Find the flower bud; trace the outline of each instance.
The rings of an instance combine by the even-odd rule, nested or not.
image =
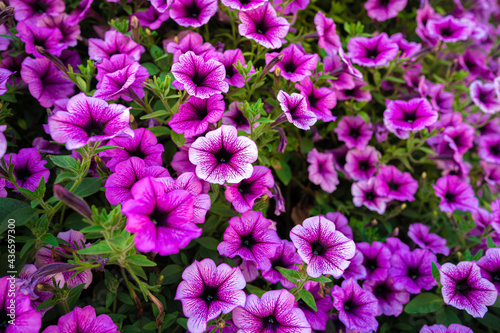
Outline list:
[[[263,78],[264,76],[268,74],[271,69],[277,64],[283,60],[284,56],[284,54],[282,53],[280,53],[271,60],[264,68],[259,78],[259,80]]]
[[[14,13],[14,8],[11,6],[7,6],[6,8],[2,1],[2,3],[3,7],[0,13],[0,25],[4,23],[8,20],[11,19]]]
[[[65,203],[70,207],[79,213],[86,218],[90,220],[92,219],[92,213],[87,203],[81,198],[65,189],[63,186],[56,184],[53,188],[54,196]]]
[[[43,56],[44,56],[53,63],[53,64],[67,75],[69,76],[68,69],[66,65],[57,57],[46,50],[41,46],[36,46],[36,50]]]

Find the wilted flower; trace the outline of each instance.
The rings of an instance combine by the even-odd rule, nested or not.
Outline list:
[[[119,333],[117,326],[113,323],[112,318],[105,314],[97,316],[95,310],[92,306],[89,305],[83,308],[75,307],[71,312],[60,317],[57,325],[52,325],[46,328],[42,333],[115,333]]]
[[[207,23],[213,15],[214,16],[217,11],[217,0],[177,0],[172,2],[170,10],[169,9],[170,16],[178,25],[185,27],[190,27],[197,28]]]
[[[434,254],[441,253],[448,257],[450,251],[446,244],[446,239],[439,236],[437,234],[429,233],[429,227],[420,223],[416,223],[409,226],[408,235],[409,238],[422,249],[427,249],[431,250]]]
[[[36,190],[42,177],[43,177],[46,184],[50,175],[50,171],[44,166],[48,161],[42,160],[40,153],[34,148],[21,148],[18,153],[6,154],[3,158],[8,169],[9,165],[9,160],[14,166],[13,174],[15,178],[16,183],[20,188],[24,188],[32,191]],[[14,184],[7,181],[5,185],[9,188],[15,188]]]
[[[391,40],[389,38],[386,33],[381,33],[380,35],[368,38],[369,37],[354,37],[350,39],[347,46],[349,53],[348,55],[352,62],[361,66],[368,67],[385,66],[387,63],[395,58],[399,49],[397,44]]]
[[[308,130],[311,126],[315,124],[317,120],[316,116],[313,112],[309,111],[307,107],[306,98],[302,95],[295,93],[288,95],[285,91],[280,90],[278,94],[277,99],[283,111],[286,118],[289,122],[294,124],[298,129]]]
[[[426,249],[416,249],[411,252],[407,249],[402,249],[394,252],[391,258],[391,267],[389,271],[390,276],[394,279],[394,285],[400,289],[404,289],[413,294],[419,294],[422,289],[429,290],[438,284],[437,283],[432,274],[432,262],[437,263],[436,256],[430,251]]]
[[[452,213],[457,209],[464,211],[474,211],[478,208],[479,202],[475,195],[471,185],[461,180],[458,176],[452,175],[447,175],[437,180],[435,185],[432,185],[435,191],[436,196],[441,197],[440,209],[444,212]]]

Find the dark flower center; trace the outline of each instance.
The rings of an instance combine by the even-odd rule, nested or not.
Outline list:
[[[217,287],[209,286],[205,286],[203,291],[201,295],[200,296],[201,299],[208,305],[218,299],[218,289]]]
[[[391,191],[397,191],[399,189],[399,185],[395,182],[393,181],[391,181],[387,183],[388,186]]]
[[[29,169],[28,169],[26,165],[25,167],[18,169],[14,169],[14,175],[17,180],[19,180],[26,181],[31,175],[31,173]]]
[[[500,269],[498,269],[498,270],[492,273],[491,274],[491,278],[494,283],[500,283]]]
[[[284,63],[283,65],[285,72],[290,73],[296,72],[295,71],[297,67],[293,62],[294,61],[289,61],[291,62]]]
[[[233,64],[228,65],[230,66],[225,67],[226,71],[226,78],[229,79],[233,77],[235,73],[234,67]]]
[[[388,7],[388,6],[390,2],[390,0],[379,0],[379,3],[381,7]]]
[[[462,279],[457,281],[456,280],[456,285],[455,289],[458,294],[464,295],[468,293],[471,289],[471,288],[467,280],[468,279]]]
[[[456,195],[455,194],[450,192],[451,191],[447,191],[445,195],[444,196],[445,200],[449,202],[454,202],[456,197]]]
[[[497,144],[490,146],[490,150],[489,148],[491,154],[495,156],[499,156],[500,154],[500,145],[495,145]]]
[[[376,47],[372,48],[370,48],[366,50],[366,57],[373,60],[377,57],[379,53]]]
[[[195,108],[196,113],[195,117],[195,121],[196,120],[202,121],[208,115],[208,111],[206,103],[200,106],[196,107]]]
[[[365,171],[369,169],[370,167],[369,163],[367,162],[369,161],[364,160],[359,163],[359,169],[363,171]]]
[[[486,102],[489,96],[489,93],[481,90],[479,93],[478,98],[479,100],[484,102],[485,100]]]
[[[442,36],[447,37],[452,36],[455,31],[453,30],[451,26],[451,22],[448,22],[447,26],[440,29],[440,32]]]
[[[381,283],[383,284],[379,284],[374,290],[374,293],[377,298],[384,298],[384,300],[389,292],[390,294],[390,290],[385,283]]]
[[[347,90],[343,90],[343,92],[346,97],[352,96],[356,95],[355,94],[356,89],[345,89]]]
[[[416,120],[416,116],[414,112],[409,112],[411,113],[406,113],[405,116],[405,121],[411,124]]]
[[[420,273],[418,269],[413,267],[414,268],[409,268],[407,276],[409,276],[411,279],[415,281],[420,275]]]
[[[369,201],[373,202],[377,196],[376,195],[373,190],[370,191],[365,193],[365,201]]]
[[[252,235],[250,234],[241,237],[241,242],[242,246],[249,248],[250,248],[256,243]]]
[[[280,325],[274,315],[272,315],[262,318],[262,325],[265,330],[277,331]]]
[[[93,119],[91,119],[86,125],[84,129],[89,136],[89,137],[101,135],[104,133],[104,124],[99,123]]]
[[[221,164],[225,164],[230,162],[232,155],[228,150],[224,148],[220,148],[219,151],[216,152],[215,155],[216,160]]]
[[[301,298],[298,302],[298,307],[302,309],[308,309],[309,307]]]
[[[146,157],[145,153],[139,148],[138,148],[134,150],[129,152],[130,157],[137,157],[143,159]]]
[[[6,329],[9,325],[9,321],[12,319],[7,315],[7,313],[4,309],[0,310],[0,332],[6,332]]]
[[[314,94],[315,93],[310,93],[312,94],[308,96],[309,105],[312,107],[315,107],[316,103],[317,105],[318,100]]]
[[[351,128],[349,134],[352,138],[356,139],[361,135],[360,130],[360,128]]]
[[[371,259],[366,259],[365,266],[370,272],[371,272],[375,271],[378,267],[377,261],[375,259],[369,258]]]
[[[154,211],[150,214],[150,218],[154,223],[159,225],[163,225],[165,220],[166,220],[169,215],[169,213],[160,209],[159,207],[155,207]]]
[[[238,191],[242,194],[246,194],[251,192],[251,183],[249,183],[244,180],[243,180],[238,187]]]
[[[250,3],[250,0],[240,0],[240,2],[242,5],[246,5]]]
[[[268,28],[265,21],[266,17],[265,17],[259,22],[255,23],[255,31],[259,34],[265,34],[268,30]]]
[[[314,255],[323,256],[326,252],[327,248],[319,241],[317,241],[313,243],[312,242],[311,247],[312,251]]]
[[[344,303],[344,310],[347,312],[353,312],[353,311],[356,307],[356,305],[351,298]]]
[[[199,15],[201,11],[196,1],[194,0],[191,3],[185,7],[185,9],[188,15],[194,18],[197,18]]]

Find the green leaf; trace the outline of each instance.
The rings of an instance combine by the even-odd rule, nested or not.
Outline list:
[[[385,76],[385,80],[397,83],[404,84],[406,83],[406,81],[400,78],[395,77],[391,76],[387,76],[386,78]]]
[[[276,267],[276,271],[277,270],[288,280],[296,285],[300,279],[299,273],[296,271],[292,269],[289,269],[281,267]]]
[[[171,133],[171,137],[172,141],[176,144],[176,146],[180,148],[184,145],[185,139],[183,134],[177,134],[176,132],[172,131]]]
[[[272,123],[276,121],[274,119],[264,118],[260,118],[256,120],[258,121],[257,122],[262,124],[267,123]]]
[[[178,318],[177,321],[178,324],[182,326],[185,330],[188,330],[187,325],[187,320],[189,319],[185,318]]]
[[[149,114],[145,115],[139,118],[142,120],[147,119],[148,119],[156,117],[165,116],[163,115],[167,115],[170,113],[166,110],[159,110]]]
[[[303,289],[298,292],[297,296],[301,299],[311,308],[316,312],[317,312],[317,308],[316,303],[314,297],[308,290],[304,289]]]
[[[114,149],[124,149],[124,147],[108,145],[103,146],[99,147],[95,150],[95,154],[97,154],[104,151]]]
[[[208,249],[213,250],[217,250],[217,246],[219,245],[219,241],[217,239],[210,237],[201,237],[195,240],[202,246]]]
[[[147,259],[147,257],[143,255],[135,254],[127,257],[127,261],[135,265],[141,266],[150,267],[156,266],[156,263]]]
[[[58,242],[55,236],[49,233],[48,233],[44,235],[39,239],[46,244],[53,245],[51,246],[58,247]]]
[[[67,180],[73,180],[77,177],[76,176],[73,172],[62,172],[58,174],[55,181],[55,184],[57,184]]]
[[[83,249],[78,250],[78,254],[88,255],[107,254],[115,252],[109,247],[109,246],[106,242],[102,241],[101,242],[92,244],[92,245]]]
[[[153,127],[147,128],[157,137],[168,135],[170,135],[172,131],[167,127],[165,126],[155,126],[157,127]]]
[[[66,155],[62,156],[58,156],[50,155],[50,158],[55,165],[61,168],[66,169],[73,170],[77,170],[78,166],[78,163],[74,157]]]
[[[256,296],[261,297],[266,291],[259,288],[250,284],[247,284],[246,287],[250,294],[255,294]]]
[[[172,284],[178,281],[181,277],[184,270],[180,265],[172,264],[167,266],[159,273],[164,276],[163,277],[162,284],[167,285]]]
[[[405,312],[410,314],[417,313],[429,313],[434,312],[440,308],[444,304],[443,299],[435,294],[431,293],[421,293],[411,301],[405,306]]]
[[[0,234],[7,230],[9,224],[9,220],[15,220],[15,226],[21,226],[25,224],[30,220],[36,215],[38,214],[38,210],[31,208],[29,204],[21,201],[8,198],[0,198],[0,206],[2,209],[2,214],[3,218],[0,224]]]
[[[500,318],[496,316],[489,312],[485,314],[486,315],[482,318],[476,318],[480,323],[489,328],[493,329],[493,331],[498,331],[499,324],[500,322]]]
[[[321,276],[317,278],[309,278],[309,280],[321,283],[328,283],[332,281],[331,279],[327,277],[322,275],[323,276]]]
[[[89,226],[79,230],[80,232],[85,233],[98,233],[102,232],[106,230],[104,227],[95,225],[93,226]]]
[[[97,177],[91,177],[87,178],[84,178],[80,184],[78,186],[73,193],[78,196],[83,198],[89,196],[98,192],[101,186],[101,178]],[[69,184],[66,186],[68,190],[69,189],[71,185]]]
[[[73,308],[76,304],[79,299],[82,292],[85,286],[85,284],[83,283],[71,289],[68,296],[68,304],[70,308]]]
[[[230,208],[225,204],[220,202],[216,202],[211,205],[210,212],[211,212],[217,215],[222,216],[232,217],[236,215],[236,213]]]
[[[160,71],[158,67],[152,63],[148,62],[140,64],[145,67],[147,70],[150,76],[152,76],[158,74]]]
[[[51,297],[43,302],[37,306],[36,310],[40,311],[41,310],[47,309],[56,305],[58,302],[55,298]]]
[[[441,308],[436,312],[436,323],[440,325],[449,326],[449,325],[454,323],[461,324],[461,320],[460,319],[456,313],[456,309],[452,307],[448,306],[445,306]]]
[[[439,269],[436,264],[437,263],[433,262],[431,263],[432,267],[432,274],[434,278],[439,285],[440,282],[440,273]]]
[[[282,158],[280,160],[280,166],[277,166],[273,165],[273,167],[278,177],[286,187],[292,178],[292,172],[290,167],[286,161]]]
[[[42,176],[38,185],[34,192],[34,195],[36,198],[43,199],[46,189],[45,177]]]
[[[498,247],[496,245],[490,236],[488,236],[487,239],[487,244],[488,248],[494,248]],[[1,233],[1,229],[0,231]]]

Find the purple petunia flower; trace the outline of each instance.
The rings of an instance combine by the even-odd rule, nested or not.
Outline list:
[[[56,17],[63,13],[65,9],[65,4],[63,0],[9,0],[9,4],[15,8],[14,15],[15,19],[20,22],[29,20],[35,23],[41,18],[47,15],[49,16]]]
[[[234,127],[239,131],[243,131],[251,134],[250,124],[249,120],[246,118],[241,109],[245,106],[243,103],[235,101],[229,105],[229,110],[224,113],[222,119],[222,125],[230,125]],[[254,125],[255,130],[255,124]]]
[[[167,21],[170,16],[168,10],[161,12],[153,5],[144,11],[140,11],[132,15],[137,17],[140,25],[150,28],[152,30],[156,30],[160,28],[163,22]]]
[[[309,130],[311,126],[315,124],[317,120],[316,115],[312,112],[308,110],[307,105],[306,98],[302,95],[295,93],[288,95],[285,91],[280,90],[278,94],[277,99],[283,111],[286,118],[289,122],[294,124],[297,128],[305,130]]]
[[[212,59],[205,61],[202,57],[198,56],[191,51],[188,52],[180,56],[178,62],[172,65],[171,71],[177,81],[183,85],[184,89],[191,95],[200,98],[207,98],[213,95],[227,92],[229,88],[228,83],[224,81],[226,76],[224,65],[217,61]]]
[[[119,333],[118,328],[107,314],[96,315],[95,309],[89,305],[83,308],[76,307],[70,312],[60,317],[57,325],[52,325],[46,328],[42,333],[98,333]]]
[[[363,81],[354,80],[354,87],[350,89],[337,90],[337,98],[342,101],[354,99],[356,101],[361,102],[365,101],[368,102],[372,100],[371,92],[367,89],[362,89],[369,84]]]
[[[194,263],[187,267],[182,274],[183,281],[178,286],[175,299],[182,302],[184,315],[188,318],[187,326],[190,332],[197,333],[205,332],[207,328],[207,322],[216,318],[222,313],[227,314],[237,307],[245,305],[246,295],[242,289],[247,285],[239,267],[232,268],[227,264],[223,263],[217,266],[212,259],[207,258],[199,262],[195,260]]]
[[[363,255],[357,248],[354,257],[351,259],[350,264],[342,276],[344,279],[348,279],[361,280],[366,278],[367,276],[367,271],[364,265],[362,264],[364,259]]]
[[[377,183],[375,178],[371,178],[366,181],[360,181],[353,183],[351,188],[351,192],[353,196],[353,202],[356,207],[366,206],[370,210],[375,211],[379,214],[384,214],[386,207],[386,205],[389,200],[387,197],[380,196],[376,191]]]
[[[336,116],[333,116],[331,110],[336,106],[337,102],[336,95],[335,91],[325,87],[316,88],[311,81],[310,77],[307,77],[294,86],[300,90],[301,95],[305,96],[308,107],[308,110],[312,111],[316,116],[319,119],[323,120],[324,122],[328,122],[336,120]]]
[[[70,24],[68,21],[68,14],[62,13],[60,16],[54,17],[46,15],[38,22],[38,27],[45,27],[53,29],[56,28],[61,32],[62,36],[60,43],[64,44],[63,48],[72,47],[76,46],[78,42],[76,37],[80,35],[80,29],[79,25]]]
[[[304,285],[304,289],[308,291],[313,295],[315,303],[317,307],[317,311],[316,311],[310,307],[301,299],[296,303],[296,307],[300,308],[303,312],[312,329],[322,331],[326,330],[326,325],[329,319],[328,312],[333,309],[333,303],[329,294],[320,296],[321,290],[321,285],[317,282],[311,281],[307,281]]]
[[[336,285],[332,291],[333,303],[334,307],[339,311],[339,319],[348,329],[363,333],[367,333],[376,331],[378,327],[378,323],[375,318],[378,308],[378,302],[376,297],[370,292],[361,288],[354,279],[348,279],[343,281],[341,286]]]
[[[266,1],[268,0],[221,0],[222,4],[234,10],[241,11],[247,11],[258,7],[268,2]]]
[[[377,316],[382,315],[398,317],[403,311],[403,305],[409,302],[410,294],[406,290],[396,287],[392,277],[388,276],[385,280],[378,281],[370,279],[366,280],[363,285],[363,289],[367,290],[374,294],[378,301],[378,309]]]
[[[415,98],[408,101],[399,100],[393,101],[388,100],[386,103],[387,108],[384,112],[384,123],[389,131],[394,132],[400,130],[417,132],[435,123],[438,118],[438,113],[432,107],[426,98]]]
[[[193,32],[188,31],[182,38],[182,32],[178,35],[179,41],[177,42],[169,40],[164,40],[163,45],[166,52],[173,54],[173,63],[178,62],[181,55],[191,51],[197,55],[202,57],[206,61],[213,59],[217,60],[217,54],[214,47],[209,43],[203,43],[203,38],[200,34]]]
[[[25,44],[25,52],[31,54],[38,58],[44,57],[36,50],[36,46],[40,46],[49,52],[56,56],[60,56],[63,49],[64,49],[64,45],[61,41],[63,37],[61,31],[57,28],[41,27],[30,21],[22,21],[17,24],[18,36]]]
[[[380,158],[380,153],[375,148],[371,146],[367,146],[362,152],[356,149],[353,149],[348,152],[346,156],[346,163],[344,167],[345,170],[349,175],[352,179],[357,180],[365,181],[371,178],[375,173],[377,168],[376,166]]]
[[[277,17],[277,13],[270,3],[266,2],[265,4],[249,10],[239,12],[239,18],[242,22],[238,27],[240,35],[254,40],[258,43],[266,48],[276,49],[282,46],[282,40],[287,35],[290,25],[284,17]]]
[[[307,162],[310,164],[308,168],[309,178],[314,184],[319,185],[325,192],[332,193],[336,190],[338,183],[339,185],[338,175],[334,167],[333,156],[330,154],[319,153],[316,149],[309,152],[307,158]]]
[[[185,27],[191,27],[196,28],[208,23],[211,17],[215,15],[217,11],[217,0],[177,0],[172,2],[170,9],[170,16],[178,25]]]
[[[468,211],[472,212],[478,209],[479,201],[476,197],[471,185],[461,180],[458,176],[452,175],[447,175],[437,180],[435,185],[432,185],[435,191],[436,196],[441,197],[440,209],[444,212],[452,213],[456,210]]]
[[[239,48],[234,50],[227,50],[222,53],[217,53],[220,62],[224,65],[226,72],[226,76],[225,81],[230,85],[235,87],[240,88],[244,87],[245,81],[242,75],[237,71],[236,66],[237,62],[240,61],[241,65],[245,67],[245,61],[243,53]]]
[[[401,249],[394,252],[391,258],[391,267],[389,271],[390,276],[394,279],[394,285],[400,289],[405,289],[410,293],[415,294],[419,294],[422,289],[429,290],[438,284],[437,283],[432,274],[432,262],[438,263],[437,262],[436,256],[430,251],[426,249],[416,249],[411,252],[407,249]]]
[[[435,19],[429,19],[427,22],[426,27],[430,38],[434,38],[442,41],[448,43],[454,43],[460,41],[465,41],[470,37],[472,32],[474,28],[474,24],[471,20],[464,18],[460,19],[449,15],[443,18]]]
[[[112,55],[119,54],[125,54],[136,60],[140,60],[141,54],[145,52],[144,47],[136,43],[128,36],[126,36],[115,30],[106,31],[104,40],[93,38],[88,39],[89,47],[89,58],[92,60],[101,61],[104,59],[110,59]]]
[[[471,82],[469,87],[471,100],[485,113],[490,114],[500,112],[500,97],[496,95],[494,83],[483,83],[478,80]]]
[[[41,160],[41,156],[36,148],[21,148],[17,154],[13,153],[4,155],[3,157],[7,168],[9,165],[9,160],[14,166],[13,174],[16,180],[16,184],[21,188],[24,188],[32,191],[36,190],[43,176],[46,184],[50,175],[50,171],[44,166],[48,161]],[[6,180],[5,186],[9,188],[15,188],[14,184]]]
[[[494,284],[496,289],[500,294],[500,278],[499,280],[500,272],[500,248],[489,248],[483,257],[476,262],[479,267],[481,272],[481,276],[489,281]]]
[[[322,47],[328,55],[335,55],[341,47],[340,37],[336,34],[336,26],[333,19],[325,17],[325,15],[320,11],[314,16],[314,23],[316,26],[316,30],[319,37],[318,45],[321,49]]]
[[[273,187],[275,182],[270,169],[263,166],[254,166],[251,177],[244,179],[239,183],[230,185],[223,185],[226,187],[225,194],[226,199],[233,204],[236,211],[240,213],[244,213],[252,209],[256,200],[264,195],[273,196],[269,189]]]
[[[389,38],[385,32],[380,35],[368,38],[369,37],[354,37],[350,39],[347,46],[349,53],[348,55],[352,62],[361,66],[368,67],[385,66],[387,63],[395,58],[399,49],[397,44],[391,40]]]
[[[132,131],[134,133],[132,138],[114,138],[108,141],[107,145],[121,147],[124,149],[110,149],[102,152],[99,156],[110,158],[110,160],[106,162],[106,165],[113,173],[117,164],[132,157],[137,157],[143,160],[147,166],[162,166],[162,154],[164,150],[163,145],[157,142],[157,137],[149,130],[145,128],[138,128]]]
[[[6,152],[7,148],[7,141],[4,132],[7,128],[7,125],[0,125],[0,159],[3,157]]]
[[[237,307],[233,312],[233,321],[242,333],[257,333],[261,332],[272,333],[312,333],[311,328],[302,310],[298,308],[294,307],[295,297],[289,291],[283,290],[272,290],[264,293],[260,299],[255,295],[252,294],[247,296],[246,302],[244,307]]]
[[[283,54],[283,59],[270,69],[272,73],[277,66],[281,71],[281,75],[285,80],[289,80],[293,82],[298,82],[312,75],[312,72],[316,67],[319,58],[317,54],[307,54],[303,49],[301,44],[291,44],[280,52]],[[266,64],[268,64],[281,53],[266,53],[265,58]]]
[[[352,239],[353,237],[353,233],[351,227],[348,225],[348,221],[346,217],[341,213],[337,212],[328,212],[325,217],[329,220],[332,221],[335,225],[335,229],[340,232],[344,234],[347,238]]]
[[[479,142],[479,155],[484,161],[495,164],[500,164],[500,136],[497,134],[491,134],[485,135],[480,137]]]
[[[294,284],[283,276],[275,267],[282,267],[288,269],[292,269],[298,271],[298,266],[295,264],[302,264],[302,261],[299,255],[297,254],[296,249],[292,242],[285,240],[281,240],[281,244],[277,247],[276,252],[274,256],[270,258],[271,264],[271,268],[265,271],[263,271],[262,276],[263,278],[271,283],[276,283],[280,282],[284,287],[289,289],[295,287],[295,284]]]
[[[238,137],[236,128],[227,125],[223,125],[216,130],[209,132],[204,137],[200,137],[189,147],[189,158],[190,162],[196,165],[196,172],[197,176],[205,181],[222,185],[226,182],[233,183],[237,183],[252,176],[253,168],[252,163],[256,161],[258,156],[258,150],[256,144],[249,138],[242,136]]]
[[[366,280],[383,281],[387,278],[389,270],[391,266],[390,259],[392,254],[388,247],[385,244],[378,241],[374,241],[371,245],[367,242],[357,243],[356,247],[363,255],[363,266],[365,266],[368,275]]]
[[[162,13],[168,10],[171,5],[173,1],[174,0],[150,0],[152,6],[156,8],[156,10],[157,10]]]
[[[380,22],[384,21],[391,18],[397,17],[398,13],[404,9],[407,4],[407,0],[368,0],[364,6],[367,11],[368,16],[373,19]]]
[[[377,186],[376,191],[380,196],[386,197],[390,200],[409,201],[415,201],[414,195],[417,191],[418,187],[418,182],[407,172],[402,172],[394,166],[390,165],[388,166],[383,166],[379,171],[376,177]]]
[[[355,148],[361,151],[365,149],[373,134],[372,125],[371,123],[368,124],[358,115],[354,116],[343,116],[338,123],[337,128],[333,131],[336,133],[339,140],[345,142],[348,149]]]
[[[216,123],[223,117],[225,106],[222,95],[218,94],[217,95],[213,95],[206,99],[202,99],[192,96],[189,98],[188,102],[181,105],[178,112],[173,115],[172,119],[168,123],[174,132],[181,134],[183,133],[185,138],[191,138],[199,135],[205,133],[210,124]]]
[[[419,333],[474,333],[473,330],[467,327],[460,324],[452,324],[447,328],[443,325],[438,325],[436,324],[431,326],[425,325],[423,326]]]
[[[15,73],[16,72],[12,72],[9,70],[4,68],[0,68],[0,95],[1,95],[5,94],[8,90],[7,86],[6,86],[11,75]]]
[[[67,106],[67,111],[58,111],[48,119],[48,125],[52,139],[57,142],[66,144],[66,148],[70,150],[84,147],[87,143],[108,140],[118,136],[123,137],[133,137],[134,133],[129,125],[130,117],[129,109],[124,106],[116,104],[112,104],[108,105],[105,101],[87,96],[82,92],[69,100]]]
[[[79,1],[79,3],[77,7],[72,10],[67,20],[67,23],[70,24],[76,25],[81,21],[92,11],[91,8],[91,4],[92,6],[94,0],[81,0],[83,1]]]
[[[446,244],[446,239],[441,237],[436,234],[429,233],[429,227],[420,223],[416,223],[409,226],[408,235],[409,238],[422,249],[427,249],[431,250],[434,254],[441,253],[448,257],[450,251]]]
[[[303,221],[302,225],[296,225],[290,232],[290,237],[303,261],[307,264],[307,274],[314,278],[318,277],[324,274],[332,274],[336,279],[340,277],[349,265],[349,260],[353,258],[356,248],[354,242],[339,231],[335,230],[335,224],[331,221],[322,216],[314,216]]]
[[[442,293],[445,303],[458,309],[467,311],[471,316],[483,318],[487,310],[487,305],[493,305],[497,298],[497,291],[494,285],[489,281],[481,276],[480,268],[473,262],[461,261],[456,266],[450,263],[445,263],[440,269],[440,281],[442,285]]]
[[[234,217],[229,220],[229,226],[224,233],[224,241],[219,244],[217,248],[220,254],[232,258],[238,255],[245,260],[250,260],[257,263],[257,268],[267,271],[271,268],[270,258],[274,256],[278,247],[282,243],[275,230],[268,228],[271,226],[271,222],[263,216],[262,212],[249,211],[238,217]]]
[[[399,58],[410,58],[421,50],[422,46],[422,44],[414,42],[409,42],[405,39],[403,38],[403,34],[401,33],[397,33],[390,36],[390,39],[396,42],[398,45],[400,52]]]

